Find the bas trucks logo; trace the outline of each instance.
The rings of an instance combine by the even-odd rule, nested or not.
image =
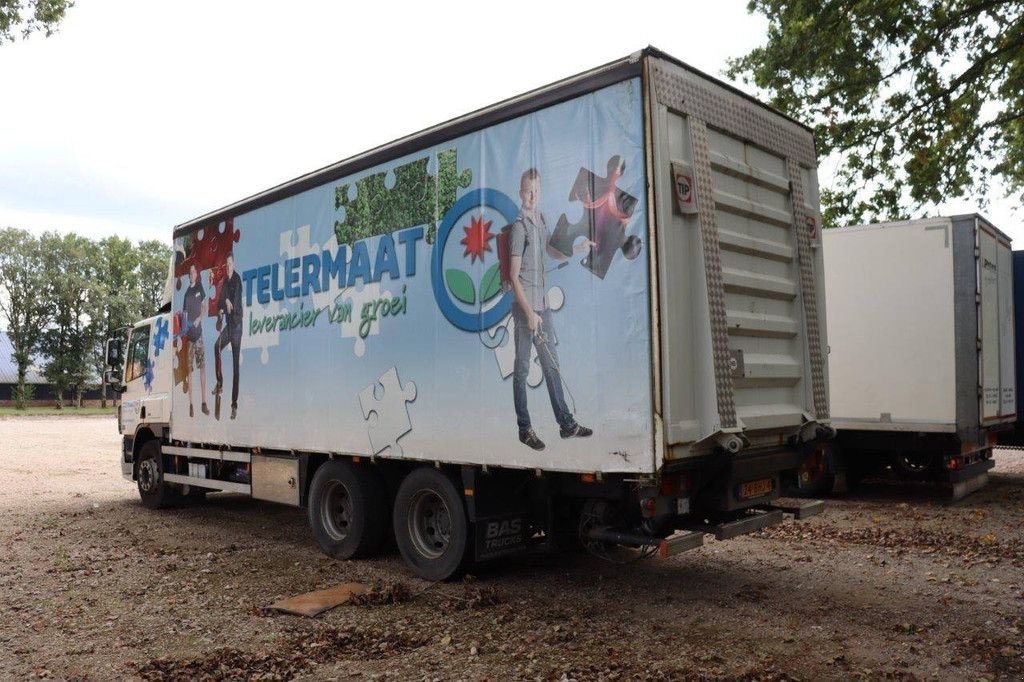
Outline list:
[[[477,534],[476,553],[478,559],[490,558],[514,551],[526,544],[525,525],[522,518],[518,516],[506,516],[501,518],[480,519],[477,525]]]
[[[486,524],[485,538],[491,540],[510,535],[516,535],[521,532],[522,524],[521,518],[498,521],[491,521]]]

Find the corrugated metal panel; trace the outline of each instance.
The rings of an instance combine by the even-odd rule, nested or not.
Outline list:
[[[749,430],[799,424],[806,409],[805,398],[803,313],[801,309],[799,267],[786,159],[763,150],[726,133],[712,130],[709,135],[715,212],[720,231],[721,256],[730,349],[744,354],[742,372],[733,379],[737,415]]]
[[[11,339],[6,332],[0,331],[0,384],[12,384],[17,383],[17,366],[13,357],[14,349]],[[26,381],[30,384],[43,384],[47,383],[42,374],[42,359],[34,356],[33,361],[28,370]]]

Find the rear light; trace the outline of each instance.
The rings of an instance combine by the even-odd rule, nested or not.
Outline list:
[[[951,470],[956,470],[959,466],[959,460],[956,458],[951,458],[947,463],[947,468]]]
[[[691,490],[693,485],[693,476],[692,472],[682,472],[676,474],[666,475],[662,477],[659,488],[659,495],[666,497],[674,497]]]

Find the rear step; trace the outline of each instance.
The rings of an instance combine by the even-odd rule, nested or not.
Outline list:
[[[784,519],[784,512],[780,509],[765,511],[749,515],[733,521],[717,524],[712,530],[717,540],[723,540],[730,539],[775,525],[781,524]]]
[[[798,500],[777,500],[768,507],[793,515],[795,520],[803,520],[820,514],[824,511],[825,505],[823,501],[819,500],[812,500],[808,501]]]
[[[701,547],[706,533],[713,534],[717,540],[727,540],[782,523],[786,514],[792,514],[795,520],[803,520],[822,513],[825,505],[823,501],[795,501],[783,503],[777,502],[760,509],[753,509],[748,515],[728,522],[688,525],[668,537],[663,539],[632,532],[616,530],[608,527],[593,527],[586,532],[587,539],[614,544],[635,547],[657,547],[659,556],[667,557]]]

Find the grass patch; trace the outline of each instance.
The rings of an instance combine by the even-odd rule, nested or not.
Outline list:
[[[66,406],[61,410],[51,406],[41,407],[34,406],[19,410],[13,407],[0,407],[0,417],[15,417],[24,416],[28,417],[51,416],[115,416],[117,407],[110,404],[107,408],[97,407],[85,407],[81,408]]]

